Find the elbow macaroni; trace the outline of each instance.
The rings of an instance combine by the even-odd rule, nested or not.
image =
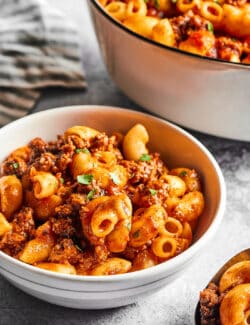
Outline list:
[[[228,4],[224,4],[223,7],[223,15],[221,23],[222,27],[227,33],[233,37],[243,38],[246,37],[250,36],[250,7],[249,3],[244,6],[239,8]]]
[[[185,13],[190,10],[195,10],[195,9],[200,7],[200,1],[198,0],[193,0],[189,1],[185,0],[179,0],[176,2],[176,6],[178,10],[182,13]]]
[[[175,38],[173,30],[171,25],[168,19],[166,18],[161,20],[153,27],[152,32],[152,39],[155,41],[168,46],[175,46]]]
[[[9,176],[4,176],[0,178],[0,204],[1,212],[6,216],[4,217],[10,218],[14,212],[18,210],[21,206],[23,198],[23,194],[22,185],[19,179],[14,175],[7,175]]]
[[[26,162],[26,167],[21,174],[5,175],[3,168],[0,180],[0,249],[24,262],[46,270],[68,274],[107,275],[124,273],[142,269],[161,263],[179,254],[191,245],[194,227],[204,208],[204,200],[198,175],[195,170],[181,167],[169,170],[158,153],[150,153],[147,145],[150,139],[148,132],[142,124],[136,124],[124,135],[116,133],[110,137],[103,133],[85,126],[72,126],[55,142],[46,144],[46,154],[52,159],[51,166],[44,159],[46,166],[32,159],[34,147],[28,146],[13,151]],[[141,1],[132,3],[140,10]],[[12,157],[12,152],[3,164]],[[58,148],[55,155],[55,144]],[[40,157],[44,154],[41,150]]]
[[[57,179],[52,173],[40,171],[36,171],[33,167],[31,170],[31,181],[33,184],[33,191],[35,198],[39,199],[43,199],[51,196],[56,193],[56,192],[58,188],[58,181]]]

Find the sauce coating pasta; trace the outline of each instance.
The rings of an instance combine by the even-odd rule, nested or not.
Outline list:
[[[110,136],[105,133],[83,126],[74,126],[68,129],[54,141],[46,142],[40,138],[34,138],[27,145],[12,151],[1,164],[0,191],[0,249],[7,254],[25,263],[55,272],[77,275],[108,275],[125,273],[139,270],[159,264],[181,253],[191,245],[195,225],[204,208],[204,201],[199,176],[195,170],[180,166],[170,170],[161,159],[159,153],[148,152],[147,144],[150,139],[146,128],[138,123],[124,135],[117,132]]]
[[[203,56],[239,63],[250,64],[250,0],[99,0],[99,2],[107,13],[126,27],[131,30],[145,37],[165,45]]]

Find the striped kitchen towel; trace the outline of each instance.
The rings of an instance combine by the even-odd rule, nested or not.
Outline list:
[[[0,0],[0,127],[27,114],[35,104],[41,93],[41,88],[52,86],[60,86],[70,88],[85,88],[86,84],[82,66],[81,67],[79,41],[77,31],[74,25],[60,12],[50,6],[46,0]]]

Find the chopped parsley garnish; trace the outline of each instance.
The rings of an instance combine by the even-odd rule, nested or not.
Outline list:
[[[185,177],[187,174],[188,173],[184,170],[182,170],[179,174],[180,177]]]
[[[14,169],[18,169],[19,167],[19,163],[16,162],[12,164],[12,165]]]
[[[87,198],[89,201],[93,199],[94,195],[96,192],[96,190],[94,189],[88,192],[90,193],[87,194]]]
[[[84,153],[88,153],[89,155],[90,151],[86,148],[78,148],[74,151],[77,153],[83,152]]]
[[[65,182],[64,178],[60,178],[60,182],[63,184]]]
[[[160,5],[159,4],[159,0],[154,0],[154,7],[155,5],[156,9],[159,9]]]
[[[128,222],[127,225],[126,225],[128,230],[130,231],[131,229],[131,224],[132,223]]]
[[[82,175],[78,175],[77,178],[77,182],[84,185],[88,185],[92,182],[93,178],[93,175],[91,174],[86,174]]]
[[[141,161],[150,161],[151,160],[151,156],[150,155],[145,153],[144,155],[143,153],[139,159]]]
[[[110,177],[114,183],[114,184],[118,185],[120,182],[119,178],[115,173],[111,172],[109,173]]]
[[[134,238],[138,238],[140,235],[140,230],[135,231],[132,235],[133,237]]]
[[[77,249],[78,250],[81,252],[82,252],[82,250],[76,243],[75,246]]]
[[[154,196],[155,195],[156,195],[158,191],[154,189],[150,188],[149,190],[150,194]]]
[[[214,32],[214,28],[212,23],[210,21],[207,26],[208,31],[212,33]]]

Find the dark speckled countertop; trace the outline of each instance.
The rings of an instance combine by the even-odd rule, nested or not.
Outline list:
[[[225,261],[238,252],[250,246],[250,142],[243,142],[225,139],[190,131],[195,136],[213,153],[223,172],[226,181],[227,191],[227,203],[225,215],[216,235],[206,248],[189,268],[183,276],[165,288],[151,296],[145,298],[130,306],[115,309],[95,311],[69,309],[52,305],[32,297],[15,288],[0,276],[0,325],[7,325],[11,324],[20,325],[79,325],[83,324],[96,325],[131,325],[135,324],[152,325],[193,325],[193,316],[200,290],[205,286],[213,274]],[[77,104],[99,104],[125,107],[144,111],[119,91],[110,79],[103,65],[86,6],[86,0],[50,0],[51,4],[67,12],[68,16],[76,22],[81,36],[82,60],[88,84],[88,89],[84,91],[73,91],[58,89],[46,90],[35,108],[34,112],[55,107]]]

